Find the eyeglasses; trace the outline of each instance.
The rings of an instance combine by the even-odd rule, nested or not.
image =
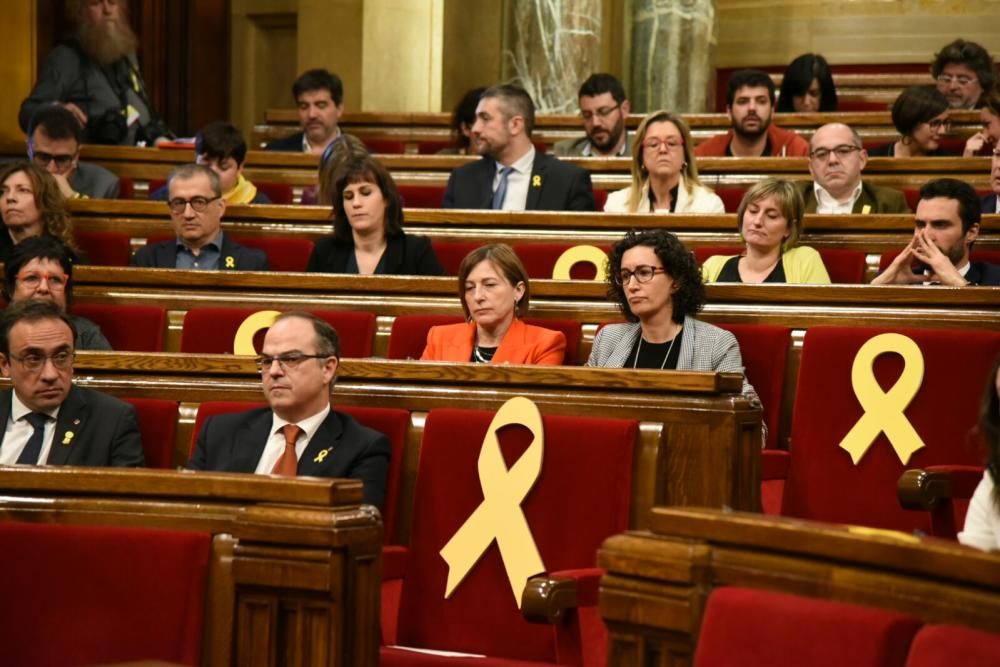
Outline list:
[[[20,363],[26,370],[34,372],[41,370],[47,361],[51,361],[53,366],[57,369],[62,370],[66,370],[71,369],[75,356],[73,351],[62,350],[51,355],[43,355],[34,353],[30,353],[20,357],[10,353],[10,358]]]
[[[941,74],[936,77],[936,82],[944,84],[951,84],[952,82],[956,82],[960,85],[965,86],[977,80],[977,78],[964,75],[958,75],[958,76],[947,74]]]
[[[17,275],[17,280],[25,286],[33,290],[38,288],[44,279],[50,290],[57,291],[64,290],[69,281],[69,277],[63,274],[39,273],[23,273]]]
[[[665,146],[667,150],[673,150],[684,147],[683,141],[671,139],[665,141],[658,139],[646,139],[642,144],[644,148],[656,152]]]
[[[946,132],[950,129],[950,119],[931,119],[933,120],[927,121],[927,123],[931,129],[935,131],[942,130]]]
[[[846,158],[854,152],[862,150],[860,147],[853,145],[840,145],[832,149],[820,148],[813,151],[809,154],[811,159],[815,159],[820,161],[824,161],[828,159],[831,153],[836,155],[839,158]]]
[[[606,118],[611,115],[614,111],[619,109],[621,105],[619,104],[614,105],[616,106],[600,108],[594,112],[588,111],[581,111],[580,115],[584,121],[591,121],[595,115],[600,118]]]
[[[619,284],[623,286],[627,285],[633,276],[640,284],[650,282],[657,273],[666,273],[665,269],[661,267],[654,267],[646,265],[641,265],[636,267],[634,271],[626,269],[621,269],[619,273],[616,277]]]
[[[209,204],[222,198],[220,196],[216,196],[209,198],[201,196],[196,196],[189,199],[176,198],[168,201],[168,206],[171,212],[175,214],[181,214],[185,212],[187,205],[190,205],[195,212],[204,212],[207,208]]]
[[[67,154],[55,155],[50,153],[33,151],[32,155],[32,159],[35,164],[44,168],[51,162],[55,162],[58,169],[63,169],[71,164],[77,155],[65,155]]]
[[[275,356],[265,355],[259,355],[255,360],[259,372],[263,373],[269,370],[274,362],[278,362],[280,368],[286,372],[294,370],[306,359],[326,359],[336,355],[326,354],[317,354],[309,355],[295,352]]]

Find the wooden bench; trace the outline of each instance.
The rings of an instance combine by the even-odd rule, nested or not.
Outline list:
[[[598,606],[610,632],[609,665],[664,664],[690,664],[699,635],[706,602],[712,591],[729,585],[843,602],[908,614],[925,623],[945,623],[996,632],[1000,609],[1000,562],[996,557],[933,538],[920,538],[899,533],[711,510],[656,507],[650,514],[648,531],[627,533],[606,540],[599,553],[599,565],[608,571],[601,583]],[[559,608],[549,603],[549,612]]]
[[[303,665],[377,665],[382,530],[377,511],[361,504],[361,483],[354,480],[282,480],[255,476],[156,471],[54,467],[0,468],[0,520],[5,524],[41,524],[97,534],[97,527],[165,529],[209,536],[211,543],[204,594],[200,657],[189,663],[209,666],[294,664]],[[127,628],[94,628],[113,642]],[[138,622],[157,623],[164,610],[156,608]],[[85,578],[89,564],[75,561],[72,568]],[[127,579],[136,564],[123,563],[119,577]],[[66,566],[74,557],[71,549],[56,555]],[[46,641],[58,642],[69,633],[48,633]],[[136,582],[135,595],[156,582]],[[39,572],[35,576],[44,580],[59,573]],[[59,605],[61,597],[44,601]],[[80,579],[70,584],[79,592]],[[101,556],[114,560],[113,552]]]

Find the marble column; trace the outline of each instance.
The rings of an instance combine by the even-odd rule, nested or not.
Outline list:
[[[582,81],[599,68],[602,0],[511,0],[508,28],[505,36],[504,71],[505,78],[515,80],[529,92],[539,113],[575,113],[578,109],[577,92]]]
[[[634,111],[644,112],[665,109],[682,113],[697,113],[709,111],[716,39],[715,0],[631,0],[631,15],[625,18],[630,24],[630,48],[628,52],[630,79],[627,88]]]

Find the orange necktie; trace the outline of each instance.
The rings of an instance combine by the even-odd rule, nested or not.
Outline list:
[[[286,444],[285,449],[281,456],[275,464],[271,472],[273,474],[292,477],[297,476],[298,461],[295,444],[299,434],[303,430],[295,424],[286,424],[282,429]]]

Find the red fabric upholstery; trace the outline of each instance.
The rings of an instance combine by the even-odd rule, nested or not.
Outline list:
[[[122,200],[134,198],[134,181],[129,177],[119,176],[119,192],[118,199],[122,199]]]
[[[305,272],[315,244],[311,239],[294,238],[238,236],[234,234],[233,239],[236,243],[248,247],[262,250],[267,256],[272,271],[291,272]]]
[[[194,665],[200,664],[203,611],[211,535],[154,529],[94,527],[0,522],[0,588],[3,592],[3,608],[0,635],[4,664],[60,667],[64,665],[91,665],[145,660]]]
[[[94,321],[100,328],[114,350],[121,351],[157,352],[163,351],[166,322],[165,309],[161,307],[118,304],[75,304],[72,308],[72,313]]]
[[[232,354],[235,335],[242,322],[249,316],[259,310],[251,308],[194,308],[185,313],[181,341],[181,353],[211,353]],[[333,326],[340,336],[341,358],[362,358],[371,356],[376,323],[374,314],[354,311],[313,311],[313,313]],[[266,331],[261,331],[254,336],[254,346],[259,352]]]
[[[421,155],[431,155],[436,154],[445,149],[452,148],[455,144],[451,141],[422,141],[417,143],[417,152]]]
[[[178,416],[178,402],[164,399],[134,398],[125,398],[124,400],[134,406],[136,410],[139,429],[142,437],[146,466],[150,468],[165,469],[174,469],[173,457],[175,445]]]
[[[743,187],[720,187],[715,189],[715,193],[723,200],[726,213],[736,213],[743,198],[749,188]]]
[[[480,449],[493,412],[440,409],[429,412],[425,427],[414,500],[409,558],[401,596],[397,638],[401,645],[485,654],[498,659],[555,662],[556,648],[552,628],[527,623],[518,611],[496,544],[492,544],[447,601],[444,597],[447,565],[438,552],[484,499],[476,467]],[[627,528],[628,520],[633,450],[638,431],[637,421],[553,416],[544,417],[544,460],[537,480],[521,505],[546,568],[551,572],[594,565],[596,550],[605,538]],[[512,426],[500,430],[500,447],[509,466],[513,464],[530,443],[531,435],[524,427]]]
[[[574,243],[519,243],[512,246],[524,265],[529,277],[533,279],[551,279],[557,261],[566,251],[580,244]],[[570,278],[577,280],[594,280],[598,270],[591,264],[578,262],[570,269]],[[610,246],[604,244],[597,246],[606,254],[610,252]]]
[[[775,325],[753,324],[737,324],[719,323],[720,327],[733,333],[739,345],[748,381],[753,385],[761,400],[763,409],[763,419],[768,429],[767,448],[775,448],[779,446],[778,440],[788,352],[791,332],[788,327]]]
[[[819,248],[818,251],[833,284],[863,284],[866,265],[865,252],[856,250]],[[700,264],[713,255],[738,255],[745,249],[741,246],[700,246],[693,249],[696,261]]]
[[[290,184],[253,181],[258,190],[267,196],[273,204],[279,205],[288,205],[293,203],[293,188]]]
[[[903,667],[911,641],[922,624],[918,619],[901,614],[861,606],[767,591],[724,586],[711,592],[703,617],[693,667],[793,667]]]
[[[1000,250],[979,250],[974,247],[970,254],[970,261],[979,261],[1000,264]],[[885,251],[880,255],[879,270],[881,271],[885,270],[899,254],[903,250],[900,248],[895,250]]]
[[[783,450],[765,449],[761,455],[761,510],[764,514],[773,515],[780,515],[782,506],[784,490],[790,462],[789,452]]]
[[[405,143],[401,140],[365,138],[363,142],[372,154],[403,154],[405,151]]]
[[[398,185],[398,190],[402,200],[404,208],[427,208],[438,209],[441,205],[445,190],[444,186],[412,185]]]
[[[75,240],[91,264],[97,266],[112,266],[125,267],[129,265],[131,254],[129,234],[121,232],[99,231],[77,231],[73,233]]]
[[[782,514],[818,520],[929,532],[930,527],[926,515],[901,509],[896,498],[897,482],[904,469],[943,464],[980,464],[982,454],[969,434],[977,421],[978,403],[992,362],[1000,351],[1000,332],[935,329],[900,329],[896,331],[913,339],[923,353],[925,368],[921,387],[904,413],[927,446],[915,452],[904,467],[885,434],[880,432],[857,466],[838,444],[864,413],[852,387],[851,372],[856,352],[867,340],[889,329],[811,327],[806,334],[801,359],[792,429],[790,470],[785,489]],[[875,375],[881,387],[888,392],[904,368],[900,355],[883,353],[874,363]]]
[[[927,625],[919,631],[913,641],[906,667],[986,667],[996,667],[1000,662],[1000,635],[958,626],[946,625]]]
[[[443,242],[432,240],[432,247],[447,275],[452,276],[457,276],[462,259],[468,254],[483,244],[475,241],[463,242]]]
[[[607,199],[609,194],[608,190],[595,188],[593,190],[593,194],[595,202],[595,211],[603,211]]]

